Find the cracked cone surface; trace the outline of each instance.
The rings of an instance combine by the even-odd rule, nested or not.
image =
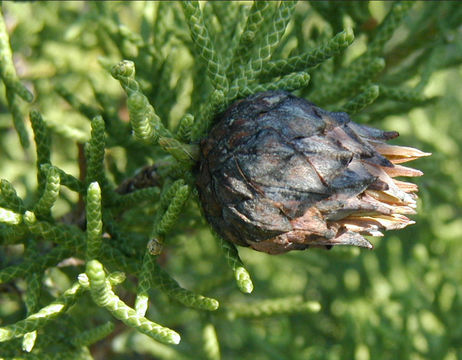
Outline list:
[[[362,235],[383,236],[382,231],[402,228],[414,223],[406,215],[415,213],[417,185],[394,179],[399,176],[421,176],[422,172],[399,164],[429,155],[414,148],[391,145],[384,142],[398,136],[398,132],[388,132],[354,123],[346,113],[326,111],[305,100],[283,91],[270,91],[256,94],[234,103],[219,117],[208,137],[201,142],[201,158],[197,182],[200,198],[206,217],[212,226],[223,238],[236,244],[271,254],[277,254],[314,247],[330,247],[334,245],[350,245],[372,248],[372,244]]]

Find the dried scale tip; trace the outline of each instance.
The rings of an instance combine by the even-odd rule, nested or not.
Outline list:
[[[201,144],[201,159],[197,182],[201,202],[208,221],[223,238],[234,243],[272,254],[315,247],[330,247],[334,245],[350,245],[372,248],[372,244],[361,235],[383,236],[382,231],[403,228],[414,222],[405,216],[415,213],[417,185],[393,179],[399,176],[421,176],[422,172],[399,164],[430,154],[408,147],[389,145],[383,141],[398,137],[398,132],[387,132],[353,123],[346,113],[326,111],[305,100],[282,91],[270,91],[257,94],[236,102],[218,118],[215,126]]]

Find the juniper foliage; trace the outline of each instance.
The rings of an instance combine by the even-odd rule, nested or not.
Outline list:
[[[460,259],[462,255],[457,242],[462,233],[459,215],[462,203],[460,182],[461,126],[450,118],[460,110],[460,65],[462,61],[462,9],[457,2],[280,1],[230,2],[3,2],[0,17],[0,175],[0,358],[5,359],[119,359],[145,354],[161,359],[385,359],[462,358],[460,318],[462,311]],[[198,141],[207,134],[215,116],[236,99],[261,91],[287,89],[329,110],[347,111],[356,121],[399,130],[406,143],[436,154],[418,166],[428,173],[419,183],[423,200],[417,226],[378,241],[374,252],[338,248],[324,252],[316,250],[273,257],[232,246],[211,233],[201,214],[194,183]],[[447,85],[446,93],[435,91],[434,83]]]

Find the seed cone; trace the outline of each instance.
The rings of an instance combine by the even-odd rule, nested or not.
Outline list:
[[[354,123],[346,113],[326,111],[305,100],[282,91],[270,91],[257,94],[236,102],[218,118],[208,137],[201,142],[201,158],[197,182],[200,198],[206,217],[216,232],[228,241],[271,254],[277,254],[319,246],[329,248],[334,245],[349,245],[372,248],[372,244],[361,235],[383,236],[382,231],[402,228],[414,223],[404,215],[415,214],[417,185],[393,179],[399,176],[421,176],[422,172],[398,164],[429,155],[414,148],[390,145],[383,142],[398,136],[396,131],[387,132]]]

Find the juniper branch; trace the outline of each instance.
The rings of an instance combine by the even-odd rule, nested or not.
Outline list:
[[[384,85],[380,85],[380,96],[384,98],[402,102],[407,102],[417,104],[423,103],[428,100],[422,93],[411,88],[397,87],[389,87]]]
[[[36,148],[37,158],[36,162],[37,166],[37,177],[39,194],[41,194],[45,185],[46,177],[46,173],[43,172],[41,165],[50,164],[51,138],[45,123],[41,115],[38,111],[30,111],[30,119],[32,127],[34,132]]]
[[[258,49],[256,59],[251,62],[249,69],[251,73],[245,75],[251,75],[250,79],[254,79],[258,76],[269,61],[273,52],[280,41],[292,16],[297,1],[282,1],[280,4],[274,15],[269,32],[264,35],[262,44]]]
[[[251,293],[253,290],[253,285],[252,281],[248,272],[245,268],[240,258],[239,257],[238,252],[234,244],[228,242],[222,239],[216,234],[214,234],[216,238],[220,241],[225,257],[230,267],[234,273],[234,275],[238,288],[244,293]]]
[[[84,242],[85,237],[83,232],[75,226],[58,223],[54,224],[46,221],[41,221],[37,220],[35,214],[27,210],[23,216],[23,221],[26,225],[29,231],[33,234],[54,242],[58,244],[61,244],[68,248],[72,248],[76,251],[81,251],[84,249],[85,241]]]
[[[61,169],[56,167],[53,167],[57,173],[60,179],[60,184],[64,186],[65,186],[71,190],[79,193],[83,193],[85,190],[83,183],[72,175],[68,174]],[[52,165],[48,164],[44,164],[40,166],[41,170],[41,172],[46,174],[52,166]]]
[[[170,131],[164,125],[147,98],[142,92],[138,83],[134,78],[135,72],[135,66],[133,62],[125,60],[113,67],[112,72],[113,77],[119,80],[124,89],[128,95],[127,104],[130,116],[131,124],[137,139],[149,144],[156,144],[160,136],[173,137]]]
[[[127,95],[131,95],[132,93],[139,92],[140,88],[139,83],[135,79],[135,65],[133,61],[124,60],[113,66],[111,70],[111,74],[115,79],[119,80],[120,83]]]
[[[91,329],[84,331],[76,336],[72,338],[71,342],[76,348],[85,347],[93,344],[103,339],[113,332],[115,326],[113,322],[108,321],[108,322]]]
[[[96,180],[100,184],[101,190],[105,196],[106,199],[112,199],[111,195],[113,191],[104,171],[104,158],[106,142],[105,137],[105,128],[104,121],[101,116],[96,116],[91,123],[92,128],[91,137],[88,148],[88,154],[86,179],[87,185]]]
[[[305,302],[301,297],[296,296],[294,297],[257,301],[250,303],[235,303],[227,307],[228,317],[232,319],[239,317],[248,317],[255,318],[267,316],[284,315],[300,313],[312,313],[320,311],[320,305],[318,302],[312,301]]]
[[[206,134],[210,127],[212,123],[214,116],[218,113],[223,110],[226,105],[225,95],[222,91],[218,90],[214,90],[210,95],[208,100],[202,110],[200,114],[196,119],[192,128],[191,133],[191,140],[196,141]],[[234,89],[230,89],[229,97],[230,96],[232,97],[231,93]]]
[[[148,99],[142,94],[138,92],[134,92],[128,97],[127,102],[131,122],[135,137],[140,140],[149,144],[155,144],[161,135],[159,130],[162,129],[160,119],[155,112],[153,107],[149,103]],[[157,129],[155,128],[157,123]]]
[[[16,191],[11,183],[4,179],[0,179],[0,192],[1,198],[8,208],[15,212],[22,213],[26,210],[26,208],[21,198],[17,195]]]
[[[86,245],[87,243],[86,256],[87,260],[96,259],[100,253],[102,240],[102,228],[101,197],[101,191],[97,182],[92,182],[88,188],[86,202],[86,218],[87,222],[86,233]]]
[[[254,41],[261,26],[265,19],[269,15],[269,11],[273,10],[272,6],[270,6],[270,2],[266,1],[254,1],[253,3],[246,21],[246,24],[239,40],[239,43],[234,53],[227,72],[227,77],[232,80],[236,77],[239,67],[247,62],[251,54],[248,50]]]
[[[381,58],[365,58],[361,61],[354,64],[335,75],[335,79],[331,83],[320,86],[310,99],[317,104],[323,104],[338,100],[351,93],[357,93],[358,90],[376,76],[379,72],[383,70],[385,66],[385,61]]]
[[[187,166],[193,166],[199,158],[199,148],[197,145],[189,144],[185,144],[175,139],[176,138],[161,137],[159,140],[159,144],[164,150],[172,155],[176,159],[181,163]]]
[[[372,85],[367,87],[364,91],[357,96],[347,102],[343,106],[342,110],[350,114],[354,114],[359,112],[366,107],[374,102],[378,98],[379,94],[379,85]]]
[[[0,270],[0,283],[6,283],[16,278],[23,277],[32,271],[38,271],[43,272],[47,268],[58,265],[57,264],[61,261],[67,257],[71,256],[74,252],[70,249],[62,246],[58,246],[49,251],[46,255],[42,255],[38,258],[33,261],[25,261],[17,265],[12,265],[7,267]]]
[[[23,148],[29,148],[30,142],[28,132],[25,126],[24,119],[24,115],[22,107],[20,103],[19,98],[14,92],[8,90],[8,86],[6,96],[7,100],[8,108],[12,116],[14,126],[18,134],[19,139],[21,144]]]
[[[94,301],[98,306],[106,308],[113,316],[123,322],[128,326],[132,327],[158,341],[170,344],[178,344],[180,341],[180,336],[174,331],[159,325],[145,318],[138,315],[135,310],[126,305],[111,289],[111,285],[107,282],[102,265],[96,260],[92,260],[86,264],[86,273],[90,281],[90,288],[92,297]]]
[[[176,139],[182,142],[189,143],[191,140],[191,130],[194,123],[194,116],[190,114],[185,114],[181,119],[175,134]]]
[[[177,187],[175,193],[169,200],[171,200],[165,212],[162,216],[159,221],[156,221],[153,229],[153,233],[152,237],[163,236],[169,232],[176,223],[181,212],[185,204],[189,197],[190,191],[190,187],[187,185],[182,185]],[[168,199],[168,196],[171,193],[169,189],[168,195],[164,197],[164,199]]]
[[[213,311],[217,309],[219,305],[218,301],[192,292],[183,288],[165,271],[156,263],[156,256],[153,256],[146,252],[143,263],[143,267],[145,279],[145,288],[148,283],[150,288],[154,287],[159,289],[166,294],[170,298],[177,301],[186,306],[200,310]]]
[[[79,297],[83,293],[83,289],[80,284],[76,282],[58,298],[47,306],[35,313],[13,324],[0,328],[0,343],[14,338],[19,337],[45,326],[49,321],[54,319],[66,312],[70,306],[74,304]]]
[[[46,176],[46,180],[44,188],[42,195],[36,204],[34,208],[34,212],[37,217],[42,218],[46,218],[50,217],[51,209],[56,201],[59,195],[60,185],[60,179],[59,174],[55,167],[49,166],[47,170]]]
[[[262,70],[261,76],[267,78],[304,70],[315,66],[334,56],[338,55],[352,43],[354,39],[354,34],[350,28],[339,33],[332,38],[316,48],[303,54],[291,57],[287,59],[273,60],[268,62]]]
[[[394,3],[393,3],[392,7],[386,17],[382,22],[377,30],[373,39],[368,45],[367,52],[364,56],[376,56],[383,52],[383,48],[385,44],[391,37],[397,28],[400,24],[402,20],[409,10],[414,4],[410,1],[399,1]]]
[[[32,269],[33,271],[26,275],[27,290],[25,299],[25,303],[27,311],[27,317],[34,313],[39,309],[39,302],[41,293],[43,272],[38,269]],[[37,331],[36,330],[25,334],[23,340],[22,347],[25,352],[30,352],[34,346],[37,335]],[[36,243],[30,240],[26,249],[25,258],[26,261],[32,261],[39,256],[37,249]]]
[[[239,90],[246,87],[250,84],[254,83],[262,71],[263,67],[268,63],[274,50],[278,45],[283,34],[284,33],[295,7],[296,1],[286,1],[281,2],[273,17],[270,28],[262,36],[256,44],[257,47],[256,52],[257,54],[254,60],[249,61],[247,65],[243,66],[238,76],[235,78],[230,87],[230,93],[226,95],[230,99],[234,99]]]
[[[285,76],[279,80],[267,83],[251,85],[240,90],[239,95],[243,97],[260,92],[272,90],[280,90],[293,91],[307,86],[310,80],[310,75],[305,72],[300,72],[298,73],[293,73]]]
[[[223,63],[214,47],[205,23],[204,21],[202,12],[197,1],[184,1],[181,3],[189,27],[192,39],[196,50],[204,61],[207,69],[207,74],[214,88],[221,91],[226,92],[228,87],[228,80],[225,74],[225,69]]]

